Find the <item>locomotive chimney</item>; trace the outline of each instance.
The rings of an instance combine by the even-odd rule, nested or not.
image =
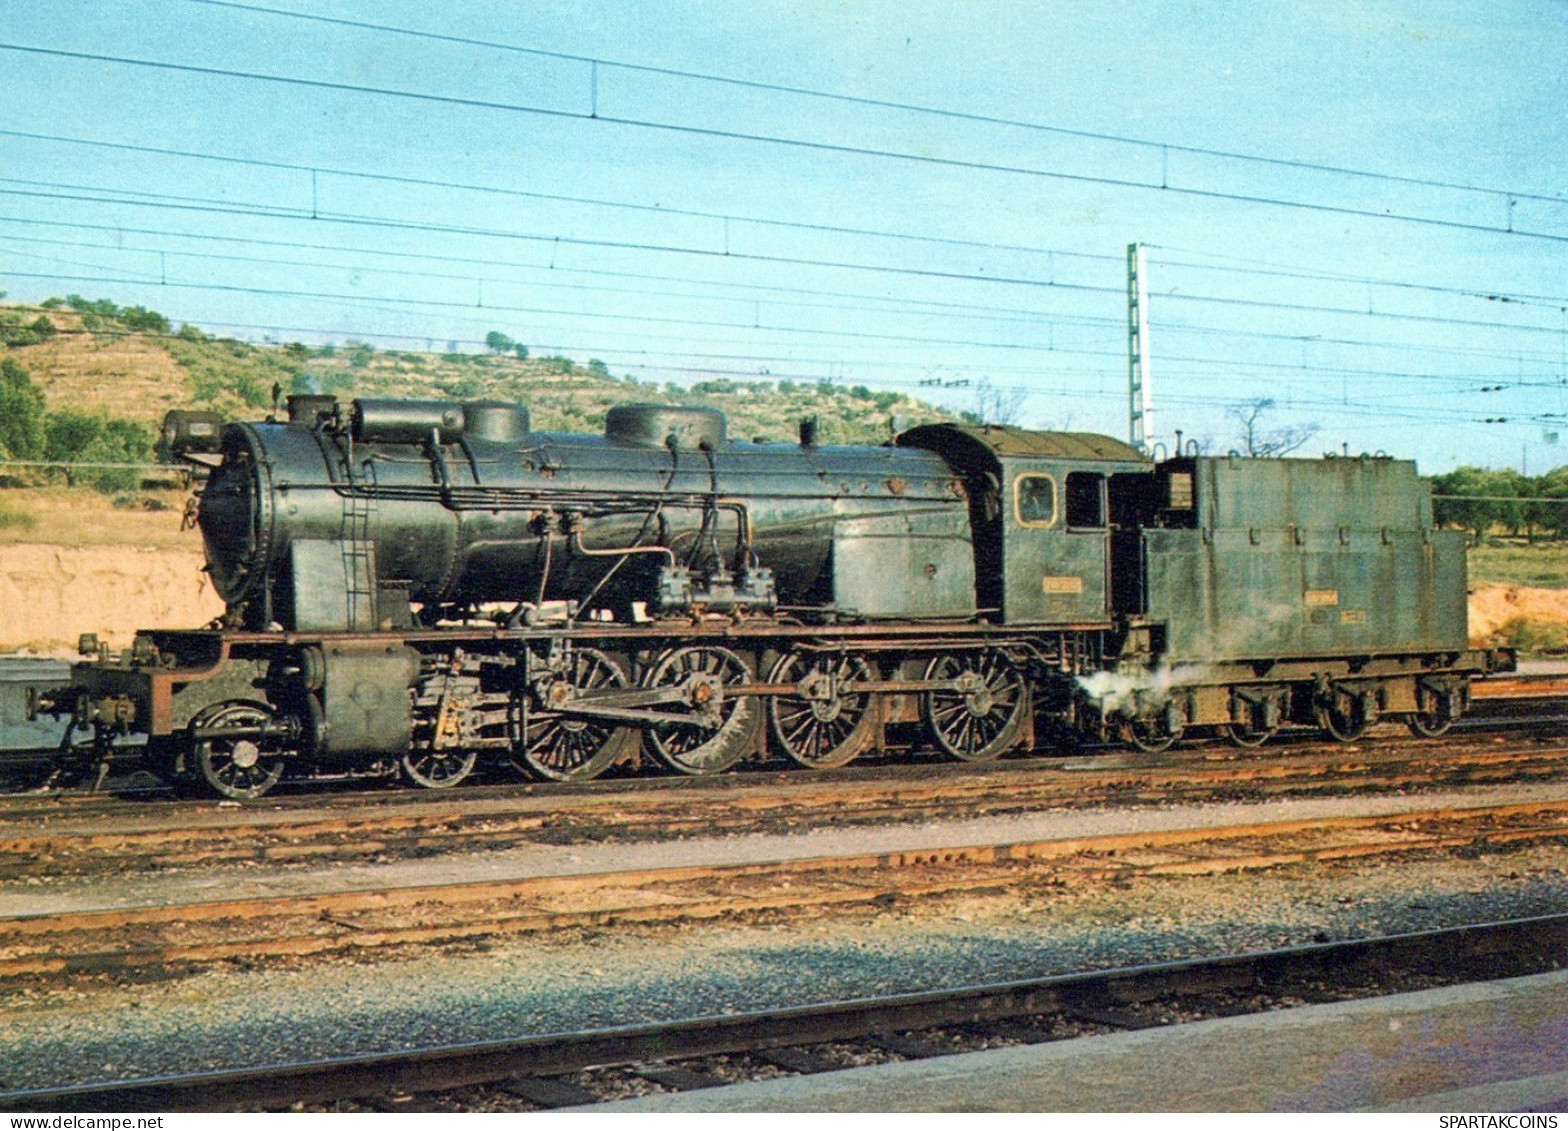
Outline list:
[[[802,418],[799,424],[799,442],[802,447],[811,448],[817,446],[817,439],[818,421],[816,416]]]

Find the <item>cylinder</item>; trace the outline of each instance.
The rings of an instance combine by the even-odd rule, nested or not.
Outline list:
[[[360,398],[354,402],[352,431],[355,441],[365,443],[419,444],[428,441],[433,431],[443,443],[455,442],[464,432],[464,409],[460,403],[440,401],[417,401]]]

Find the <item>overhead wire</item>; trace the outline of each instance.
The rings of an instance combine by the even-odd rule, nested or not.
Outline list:
[[[761,327],[771,332],[782,330],[859,341],[894,342],[914,345],[949,344],[1017,351],[1122,359],[1122,355],[1114,350],[1098,350],[1069,347],[1044,347],[1025,343],[963,342],[853,331],[786,327]],[[331,293],[226,285],[172,283],[168,286],[286,297],[305,297],[364,305],[381,302],[396,306],[451,306],[438,300],[397,298],[389,296],[336,295]],[[1259,371],[1297,372],[1299,366],[1271,364],[1250,359],[1213,358],[1172,353],[1165,356],[1165,362],[1241,370],[1240,378],[1254,381]],[[752,327],[699,320],[615,314],[591,315],[588,317],[679,325],[695,325],[711,329],[748,330]],[[1315,370],[1323,375],[1421,379],[1440,376],[1326,366]],[[994,385],[1007,391],[1039,392],[1028,386]],[[80,276],[75,281],[123,282],[128,280]],[[908,378],[892,382],[890,386],[906,389],[915,387]],[[1206,402],[1196,398],[1192,403],[1232,403],[1234,398],[1221,398]],[[1339,408],[1351,408],[1350,401],[1321,401]],[[754,378],[757,374],[734,370],[732,376]],[[615,356],[619,351],[596,346],[597,352]],[[1358,400],[1360,406],[1371,409],[1379,407]],[[12,272],[19,277],[33,277],[33,273]],[[1089,395],[1083,390],[1072,390],[1075,396]],[[503,311],[508,307],[494,307],[486,309]],[[1060,375],[1057,370],[1040,371]]]
[[[1224,273],[1240,274],[1263,277],[1348,283],[1394,290],[1417,291],[1507,304],[1536,305],[1560,311],[1568,310],[1568,297],[1513,293],[1497,289],[1483,289],[1455,287],[1366,275],[1316,270],[1255,259],[1229,256],[1192,249],[1174,248],[1158,244],[1147,244],[1149,248],[1237,263],[1246,263],[1254,266],[1236,266],[1169,259],[1161,259],[1162,265]]]
[[[961,167],[983,168],[1006,173],[1022,173],[1039,176],[1057,176],[1077,180],[1086,180],[1095,183],[1112,183],[1135,188],[1157,187],[1141,182],[1085,177],[1057,172],[936,158],[930,158],[895,151],[880,151],[813,143],[799,139],[733,133],[669,124],[617,119],[594,114],[595,120],[714,136],[731,136],[743,139],[902,159],[955,165]],[[1477,320],[1405,313],[1406,312],[1375,311],[1291,303],[1269,303],[1249,299],[1236,299],[1222,296],[1161,295],[1161,299],[1177,299],[1182,301],[1214,302],[1228,305],[1242,305],[1272,310],[1327,314],[1327,315],[1354,315],[1360,317],[1398,318],[1427,324],[1438,324],[1478,330],[1480,328],[1518,332],[1518,331],[1561,334],[1562,328],[1490,323]],[[382,88],[357,88],[346,84],[333,84],[316,80],[230,71],[159,62],[151,62],[114,56],[93,56],[76,52],[56,52],[41,48],[18,48],[17,45],[0,45],[0,49],[29,50],[37,52],[78,58],[92,58],[138,66],[162,67],[175,70],[200,71],[201,73],[220,74],[245,79],[271,82],[285,82],[299,85],[324,86],[332,89],[348,89],[372,94],[407,98],[433,99],[437,101],[451,101],[461,105],[490,106],[481,100],[454,99],[446,96]],[[1257,157],[1242,154],[1222,154],[1221,152],[1111,137],[1110,135],[1085,135],[1098,136],[1100,140],[1117,140],[1128,144],[1158,146],[1172,151],[1187,151],[1236,159],[1298,167],[1353,176],[1368,176],[1391,181],[1408,181],[1409,183],[1481,193],[1509,196],[1518,199],[1535,199],[1561,203],[1561,198],[1536,195],[1445,182],[1401,178],[1347,169]],[[1010,252],[1026,252],[1041,255],[1042,251],[1005,244],[991,244],[982,241],[949,240],[942,237],[927,237],[910,234],[875,231],[870,229],[840,229],[830,225],[820,225],[744,217],[742,223],[775,224],[788,227],[801,227],[825,232],[837,232],[882,238],[919,240],[988,250],[1005,250]],[[1250,200],[1256,203],[1283,204],[1290,207],[1310,208],[1318,211],[1349,212],[1357,215],[1368,215],[1378,219],[1407,219],[1418,223],[1438,223],[1448,226],[1489,232],[1504,232],[1504,229],[1486,225],[1462,224],[1438,220],[1430,217],[1409,217],[1380,212],[1345,209],[1332,206],[1249,197],[1245,194],[1198,192],[1198,194],[1229,200]],[[814,333],[872,340],[907,342],[909,345],[944,344],[979,348],[1039,348],[1026,346],[1007,346],[1000,344],[935,338],[901,338],[899,335],[848,334],[819,328],[751,327],[752,329],[767,329],[791,333]],[[559,237],[535,236],[523,233],[466,231],[454,228],[432,228],[430,226],[383,220],[381,218],[354,216],[353,214],[329,215],[325,219],[332,223],[371,224],[385,223],[387,227],[406,227],[407,229],[528,240],[563,242]],[[966,276],[946,272],[900,270],[876,265],[793,259],[769,256],[732,256],[726,247],[724,258],[750,258],[764,262],[785,262],[808,266],[850,270],[890,271],[935,279],[966,278]],[[1406,287],[1434,292],[1461,295],[1468,298],[1480,298],[1488,301],[1520,301],[1546,305],[1550,300],[1543,300],[1543,296],[1527,296],[1519,300],[1478,292],[1390,281],[1335,279],[1330,273],[1321,277],[1333,281],[1352,281],[1390,287]],[[591,62],[601,62],[608,66],[622,66],[630,70],[648,70],[682,75],[683,77],[699,78],[704,81],[736,82],[738,85],[758,86],[761,89],[775,89],[814,97],[845,97],[846,100],[884,106],[875,100],[855,99],[853,96],[840,96],[806,90],[803,88],[773,87],[769,84],[754,84],[746,81],[726,79],[676,71],[664,72],[658,68],[647,68],[634,64],[620,64],[600,60],[587,60]],[[79,190],[118,194],[96,203],[124,204],[135,207],[181,207],[182,198],[164,194],[161,198],[155,194],[142,193],[139,200],[135,196],[115,189],[92,188]],[[1029,279],[998,279],[995,276],[973,276],[974,281],[1001,282],[1030,286],[1053,286],[1064,290],[1080,290],[1088,293],[1122,294],[1121,288],[1043,282]],[[1257,368],[1396,376],[1377,370],[1343,370],[1336,367],[1319,367],[1275,365],[1258,365],[1258,363],[1229,363],[1217,359],[1184,359],[1199,364],[1253,364]],[[712,255],[713,252],[693,249],[665,248],[660,246],[612,241],[579,241],[586,246],[626,247],[633,250],[660,252],[678,251],[690,254]],[[300,18],[311,18],[299,13],[282,12],[250,5],[224,2],[224,0],[194,0],[194,2],[208,3],[216,7],[243,8],[272,14],[292,15]],[[550,113],[565,117],[582,117],[574,112],[556,112],[528,106],[498,104],[491,107],[532,113]],[[666,211],[673,215],[690,215],[709,219],[734,219],[723,214],[707,214],[654,206],[649,210]],[[535,311],[532,308],[513,308],[525,313],[541,313],[551,316],[606,317],[604,314],[584,315],[582,312],[551,311],[551,310]],[[296,211],[278,210],[258,213],[241,213],[280,219],[299,219],[302,218]],[[1514,230],[1511,227],[1505,233],[1555,240],[1568,239],[1568,236],[1555,233],[1534,233]],[[322,297],[345,304],[364,304],[364,300],[353,296],[312,295],[307,292],[304,297]],[[475,185],[458,184],[433,184],[432,187],[459,188],[467,191],[503,191]],[[570,202],[605,207],[639,207],[616,203],[584,199],[569,199]],[[1233,333],[1219,328],[1167,327],[1195,333],[1227,334]],[[1084,253],[1053,252],[1045,248],[1044,254],[1080,255],[1082,258],[1108,261],[1119,257],[1093,256]],[[892,103],[884,104],[890,107],[928,113],[946,113],[935,109],[905,106]],[[1054,130],[1052,127],[996,119],[999,124]],[[646,319],[680,325],[703,324],[689,319]],[[1288,341],[1307,341],[1314,337],[1309,335],[1273,335]],[[330,174],[343,176],[378,176],[353,172],[328,171]],[[211,212],[234,214],[219,204],[208,205]],[[394,298],[376,298],[374,302],[407,303],[413,301]],[[1222,270],[1201,264],[1182,264],[1196,270]],[[462,307],[467,304],[425,302],[423,305]],[[1254,274],[1296,277],[1281,272],[1253,271]],[[1158,186],[1164,191],[1194,192],[1180,187]],[[399,29],[381,27],[378,30],[391,30],[406,34],[426,34]],[[248,293],[266,293],[255,288],[225,288],[247,291]],[[746,329],[738,324],[719,324],[726,329]],[[100,279],[102,282],[134,282],[132,279]],[[95,270],[104,270],[100,265],[77,265]],[[1320,403],[1333,404],[1336,408],[1344,408],[1343,403],[1330,401]],[[1482,352],[1480,355],[1497,358],[1499,354]],[[1094,324],[1097,320],[1081,318],[1085,324]],[[1253,332],[1253,336],[1269,336],[1263,332]],[[1179,356],[1165,359],[1174,361],[1183,361]],[[693,282],[692,285],[723,285]],[[1380,343],[1359,343],[1370,346],[1380,346]],[[1052,352],[1075,352],[1070,350],[1052,350]],[[491,307],[498,310],[507,310],[509,307]],[[1405,348],[1394,344],[1386,348]],[[210,158],[215,160],[229,160],[221,157]],[[419,183],[417,179],[410,179],[410,183]],[[920,300],[899,300],[918,303]],[[1180,400],[1182,398],[1168,397],[1171,400]],[[397,254],[373,252],[369,254]],[[1523,388],[1524,382],[1515,383]],[[1099,320],[1109,324],[1112,320]],[[1076,351],[1088,354],[1093,351]],[[83,281],[95,281],[77,277]],[[182,285],[161,283],[158,285]],[[958,117],[967,117],[967,115],[957,114]],[[532,50],[516,47],[517,50]],[[1114,394],[1119,399],[1122,394]],[[255,205],[259,209],[265,206]],[[1073,131],[1057,131],[1071,133]],[[296,293],[296,292],[281,292],[281,293]],[[1302,276],[1302,277],[1316,277],[1316,276]]]
[[[316,222],[516,240],[547,245],[566,243],[580,246],[696,256],[713,259],[807,266],[938,280],[969,282],[1123,296],[1123,288],[1010,275],[998,275],[795,256],[771,255],[727,249],[708,249],[625,240],[593,239],[394,219],[363,214],[320,211],[309,218]],[[1439,315],[1268,301],[1259,299],[1174,292],[1161,295],[1163,301],[1198,302],[1272,310],[1396,320],[1422,324],[1561,335],[1562,327],[1517,323],[1501,323]],[[0,195],[50,199],[265,218],[304,219],[298,210],[208,202],[200,198],[154,193],[150,199],[136,199],[126,190],[109,190],[116,195],[96,197],[67,192],[48,192],[0,188]],[[17,184],[16,179],[0,179],[0,184]],[[93,187],[85,192],[104,191]]]
[[[6,137],[277,170],[424,187],[449,189],[518,198],[701,219],[837,235],[846,235],[1115,264],[1124,263],[1124,257],[1065,249],[774,218],[519,189],[503,186],[247,157],[0,128],[0,137]],[[1498,302],[1568,307],[1568,297],[1510,293],[1502,290],[1449,287],[1428,283],[1308,269],[1149,242],[1149,248],[1256,266],[1234,266],[1166,260],[1163,265],[1267,277],[1359,283],[1389,289],[1418,291]]]
[[[877,310],[902,306],[914,314],[927,310],[956,310],[972,318],[991,313],[1023,319],[1048,319],[1054,323],[1125,328],[1124,320],[1033,309],[944,302],[912,298],[888,298],[863,292],[711,281],[645,273],[589,270],[556,266],[520,268],[549,275],[568,274],[686,284],[701,287],[834,298],[850,298],[882,304]],[[1161,320],[1160,331],[1277,342],[1306,346],[1341,346],[1497,360],[1557,362],[1557,354],[1504,351],[1423,342],[1415,344],[1314,334],[1299,334],[1210,326]],[[217,242],[389,258],[493,266],[493,260],[430,252],[409,252],[283,240],[254,236],[246,237],[0,216],[0,222],[36,226]],[[247,261],[252,257],[230,257],[207,252],[132,247],[121,242],[113,244],[44,240],[0,234],[0,238],[197,259],[208,258]],[[578,285],[547,281],[453,275],[452,280],[559,289],[576,289]],[[361,271],[360,265],[262,259],[258,261],[294,268],[308,267]],[[1379,369],[1355,371],[1386,376],[1425,376],[1437,379],[1455,376]],[[596,292],[670,297],[669,292],[623,291],[610,287],[581,287]],[[1276,362],[1278,368],[1322,369],[1306,363]],[[423,272],[392,272],[380,267],[371,269],[383,273],[423,277]],[[675,297],[729,298],[725,293]],[[834,309],[849,309],[837,303]]]
[[[627,240],[612,240],[470,227],[426,221],[399,220],[354,213],[320,211],[310,216],[298,209],[213,203],[163,194],[149,200],[137,200],[117,189],[118,195],[94,196],[84,194],[100,190],[86,189],[71,192],[0,188],[2,196],[141,207],[268,219],[300,220],[412,232],[496,238],[548,246],[564,244],[589,248],[696,256],[711,261],[750,262],[876,273],[944,281],[962,281],[1004,286],[1026,286],[1095,293],[1122,294],[1121,288],[1044,280],[1029,277],[917,268],[797,256],[773,255],[719,248],[701,248]]]
[[[721,140],[740,141],[847,156],[892,160],[926,166],[1050,179],[1080,184],[1158,192],[1228,203],[1245,203],[1464,231],[1489,233],[1561,243],[1568,242],[1568,233],[1540,231],[1515,227],[1511,221],[1504,226],[1426,216],[1389,209],[1361,208],[1251,193],[1221,191],[1125,177],[1088,174],[882,148],[666,122],[606,113],[596,105],[591,111],[570,110],[353,83],[140,58],[97,52],[72,51],[27,44],[0,43],[0,51],[282,85],[293,87],[442,104],[468,110],[490,110],[672,133]]]
[[[746,301],[722,294],[686,294],[545,281],[370,267],[364,265],[235,255],[213,252],[134,247],[123,243],[97,243],[0,234],[0,240],[197,260],[243,263],[278,267],[376,273],[400,277],[666,298],[693,298],[732,303]],[[943,317],[1006,323],[1041,323],[1125,329],[1125,320],[1100,316],[1064,314],[1060,312],[887,298],[843,292],[820,292],[805,288],[790,288],[791,294],[822,298],[857,298],[881,304],[873,307],[857,307],[840,303],[812,303],[794,297],[772,301],[777,307],[904,314],[921,318],[933,309],[944,311]],[[1299,343],[1348,345],[1366,348],[1397,348],[1410,353],[1409,347],[1360,339],[1339,339],[1252,330],[1226,329],[1169,321],[1161,323],[1161,332],[1189,333]],[[1431,352],[1453,352],[1467,356],[1515,360],[1518,354],[1435,346]],[[303,249],[326,250],[312,245],[232,237],[229,242],[279,244]],[[369,251],[371,255],[391,254],[403,258],[433,258],[449,260],[455,257]],[[1395,374],[1385,370],[1364,370],[1379,375],[1418,376],[1405,372]],[[1304,363],[1287,367],[1311,371],[1322,367]],[[471,258],[460,261],[483,265],[488,262]],[[73,227],[106,227],[95,225],[63,225]],[[62,260],[76,266],[94,266]],[[1418,374],[1436,378],[1443,375]],[[9,219],[0,216],[0,225]]]
[[[0,136],[167,157],[173,157],[308,174],[313,174],[410,186],[459,190],[498,196],[717,221],[837,235],[849,235],[993,251],[1038,255],[1120,264],[1121,256],[861,227],[765,217],[614,200],[441,179],[229,155],[6,129],[0,129]]]
[[[603,58],[364,21],[227,0],[189,0],[203,5],[442,42],[493,49],[635,72],[659,75],[929,116],[976,124],[985,124],[1138,147],[1154,151],[1180,153],[1413,186],[1418,186],[1556,204],[1568,204],[1568,197],[1512,189],[1359,169],[1297,159],[1272,157],[1037,122],[1029,120],[821,90],[798,86]]]

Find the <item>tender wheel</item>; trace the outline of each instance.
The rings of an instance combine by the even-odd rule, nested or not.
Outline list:
[[[194,761],[201,777],[212,790],[224,797],[242,800],[256,799],[270,791],[283,777],[286,758],[274,747],[276,742],[250,732],[274,720],[274,713],[262,705],[250,702],[230,701],[204,709],[191,723],[192,732],[210,732],[193,740]],[[240,731],[232,736],[221,733],[226,730]]]
[[[532,690],[519,690],[509,705],[508,731],[512,743],[511,764],[521,772],[554,781],[587,780],[596,777],[625,757],[637,739],[635,730],[602,720],[562,715],[559,708],[576,696],[601,690],[627,688],[630,682],[621,667],[606,654],[591,648],[575,648],[563,671],[547,673],[534,681]]]
[[[1028,709],[1029,698],[1022,674],[1006,654],[998,650],[935,658],[926,668],[925,680],[958,680],[960,688],[936,690],[924,693],[923,712],[933,740],[946,754],[963,761],[980,762],[995,760],[1017,743]]]
[[[1137,718],[1124,720],[1121,728],[1123,737],[1126,742],[1142,752],[1153,754],[1163,753],[1171,748],[1180,737],[1183,728],[1179,727],[1173,729],[1164,717],[1149,719]]]
[[[844,691],[845,684],[874,679],[872,670],[863,658],[843,656],[817,656],[795,653],[782,656],[769,677],[769,683],[795,683],[799,692],[769,699],[768,712],[772,733],[779,747],[795,762],[808,768],[831,768],[845,765],[870,745],[874,736],[876,717],[872,695]]]
[[[1254,749],[1262,746],[1277,733],[1277,728],[1264,727],[1260,728],[1250,724],[1232,723],[1221,728],[1222,732],[1231,744],[1244,749]]]
[[[401,758],[400,766],[403,773],[409,780],[421,787],[431,789],[444,789],[457,785],[470,775],[477,763],[477,751],[471,749],[453,748],[440,750],[418,749],[410,750]]]
[[[753,673],[742,658],[725,648],[706,646],[677,648],[664,655],[643,681],[646,687],[683,687],[684,701],[668,708],[687,717],[681,722],[661,723],[648,730],[648,739],[656,755],[671,769],[694,776],[722,772],[750,752],[763,711],[755,697],[725,695],[724,687],[750,682]]]
[[[1460,715],[1459,699],[1427,688],[1418,688],[1417,693],[1418,710],[1406,716],[1407,727],[1418,737],[1437,737],[1447,732]]]
[[[1355,741],[1363,736],[1369,728],[1370,722],[1360,697],[1335,694],[1329,704],[1319,703],[1315,709],[1316,720],[1325,734],[1339,742],[1347,743]]]

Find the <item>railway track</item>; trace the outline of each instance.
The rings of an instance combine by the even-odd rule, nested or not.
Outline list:
[[[1096,883],[1123,885],[1154,877],[1263,869],[1295,864],[1440,851],[1478,851],[1568,839],[1568,795],[1535,802],[1404,809],[1372,815],[1325,817],[860,852],[751,859],[744,846],[717,844],[700,865],[533,874],[516,878],[327,891],[252,898],[193,900],[184,897],[149,905],[14,915],[0,919],[0,979],[102,973],[153,967],[178,970],[216,962],[385,951],[409,945],[444,944],[550,931],[728,919],[775,919],[998,891],[1047,891]]]
[[[403,959],[448,944],[454,954],[542,932],[685,932],[685,924],[754,922],[785,927],[822,917],[935,912],[993,894],[1124,888],[1164,877],[1428,854],[1481,854],[1568,840],[1568,793],[1526,803],[1408,806],[1398,813],[1024,840],[944,844],[776,860],[721,860],[687,868],[606,869],[496,881],[309,893],[268,899],[178,900],[169,905],[0,918],[0,979],[14,991],[46,985],[78,988],[239,966],[310,963],[320,956]],[[760,833],[1028,813],[1057,808],[1115,808],[1102,818],[1170,802],[1287,798],[1521,781],[1561,781],[1565,745],[1556,739],[1469,734],[1436,741],[1396,740],[1353,745],[1285,744],[1259,755],[1221,747],[1187,748],[1155,760],[1118,753],[992,765],[865,766],[829,775],[766,775],[470,789],[448,794],[353,790],[239,807],[208,802],[134,802],[54,795],[0,811],[0,875],[49,879],[37,892],[71,888],[71,877],[168,870],[223,874],[225,866],[385,861],[531,847],[537,860],[571,845],[711,837],[713,830]],[[762,1049],[683,1052],[705,1060],[653,1065],[647,1044],[678,1040],[656,1026],[608,1034],[632,1039],[621,1057],[598,1052],[574,1067],[542,1046],[496,1075],[451,1077],[412,1054],[401,1069],[383,1057],[356,1058],[345,1071],[359,1080],[340,1090],[321,1064],[271,1082],[267,1070],[240,1072],[232,1101],[224,1073],[153,1085],[162,1092],[0,1093],[0,1106],[72,1109],[270,1106],[303,1099],[408,1111],[422,1106],[557,1106],[603,1094],[748,1072],[844,1062],[836,1037],[767,1038]],[[963,1020],[912,1036],[916,1023],[869,1022],[851,1059],[927,1048],[966,1049],[1028,1031],[1058,1037],[1148,1021],[1141,1004],[1164,998],[1114,997],[1098,1023],[1082,991],[1072,1012]],[[1232,1012],[1256,995],[1226,981],[1232,1000],[1192,1008]],[[499,1081],[472,1095],[410,1099],[436,1088],[475,1087],[480,1079]],[[552,1047],[576,1048],[569,1034],[549,1038]],[[621,1064],[612,1071],[579,1071],[583,1064]],[[1298,999],[1337,992],[1309,987]]]
[[[1429,791],[1437,788],[1560,778],[1568,751],[1562,742],[1453,736],[1442,740],[1400,740],[1349,747],[1317,744],[1240,757],[1226,747],[1188,750],[1156,759],[1121,755],[974,766],[948,764],[853,769],[825,775],[735,775],[712,779],[520,787],[435,794],[406,791],[315,796],[238,810],[211,802],[112,802],[78,805],[46,797],[0,811],[0,880],[265,865],[404,859],[446,852],[501,851],[531,846],[683,839],[722,828],[733,834],[790,832],[830,823],[837,827],[1030,813],[1053,807],[1141,806],[1243,797],[1256,800],[1371,790]]]
[[[831,1070],[848,1060],[903,1059],[1041,1041],[1391,993],[1559,969],[1568,955],[1568,916],[1558,915],[1195,960],[809,1005],[777,1011],[685,1018],[653,1024],[538,1035],[386,1053],[44,1089],[0,1092],[0,1111],[209,1111],[281,1108],[392,1111],[545,1108],[584,1104],[626,1091],[617,1074],[651,1090],[682,1090],[756,1076]]]

